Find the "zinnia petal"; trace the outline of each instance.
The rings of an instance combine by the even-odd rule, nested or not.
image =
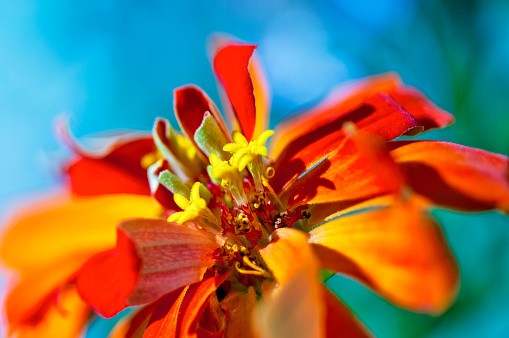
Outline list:
[[[486,210],[497,208],[509,213],[509,161],[506,156],[490,153],[482,150],[446,142],[432,141],[418,141],[414,142],[395,142],[391,144],[392,150],[391,155],[407,176],[407,184],[417,193],[426,197],[438,205],[467,211]]]
[[[269,127],[269,118],[271,102],[270,88],[261,63],[255,55],[252,55],[249,67],[249,72],[253,84],[256,109],[256,123],[252,138],[255,139],[265,130]]]
[[[277,157],[288,144],[328,122],[333,118],[340,117],[362,105],[367,100],[374,95],[384,93],[390,96],[395,103],[413,116],[421,127],[425,129],[444,127],[454,122],[454,116],[440,109],[415,88],[404,84],[399,76],[391,72],[347,82],[331,92],[319,105],[311,110],[278,125],[277,134],[272,143],[272,153]]]
[[[91,314],[89,307],[81,300],[74,288],[69,288],[61,292],[59,296],[58,304],[51,304],[46,315],[42,319],[36,326],[25,326],[21,327],[16,330],[16,337],[21,338],[53,337],[70,338],[79,337],[83,328]]]
[[[345,122],[354,122],[359,132],[372,133],[386,141],[391,140],[399,136],[418,125],[417,121],[388,96],[383,94],[378,94],[364,100],[360,106],[344,111],[336,107],[327,108],[328,113],[321,118],[316,118],[312,112],[306,115],[306,122],[301,126],[307,130],[298,133],[297,137],[286,143],[285,147],[279,151],[273,149],[270,156],[275,156],[276,160],[274,164],[275,175],[271,180],[271,184],[276,192],[280,192],[283,187],[290,181],[315,165],[338,148],[345,141],[345,134],[342,128]],[[276,128],[276,136],[288,141],[286,133]],[[275,148],[279,148],[279,142]]]
[[[387,150],[382,140],[372,135],[367,135],[359,133],[345,140],[335,152],[289,185],[282,193],[280,197],[282,201],[287,203],[288,208],[304,204],[321,204],[343,202],[345,207],[350,203],[376,196],[389,193],[398,193],[403,187],[403,177],[399,169],[394,163]]]
[[[79,155],[77,159],[70,163],[66,169],[66,173],[68,174],[71,191],[77,195],[90,196],[94,195],[126,193],[134,194],[149,195],[150,191],[146,178],[146,168],[143,168],[141,163],[144,156],[155,150],[155,147],[151,137],[143,136],[144,137],[132,138],[133,137],[120,138],[103,154],[84,153]]]
[[[228,130],[214,102],[208,97],[206,93],[198,87],[193,85],[188,85],[174,89],[174,108],[177,119],[182,130],[199,150],[199,148],[194,139],[195,133],[202,123],[205,113],[208,112],[212,115],[227,139],[229,139],[229,135]]]
[[[309,233],[311,242],[324,268],[348,274],[365,283],[397,305],[416,311],[438,314],[442,312],[448,307],[455,297],[458,278],[458,270],[454,259],[440,229],[433,220],[409,200],[385,209],[342,217],[319,226]]]
[[[275,231],[272,235],[275,239],[268,246],[260,250],[260,254],[271,271],[279,284],[271,293],[264,293],[264,302],[260,310],[260,332],[263,337],[279,337],[283,336],[294,337],[320,337],[324,336],[325,310],[321,297],[317,262],[311,249],[307,242],[307,236],[303,233],[293,229],[283,228]]]
[[[256,294],[253,287],[248,287],[247,292],[236,290],[230,291],[221,303],[221,306],[226,313],[228,319],[225,330],[225,337],[252,338],[256,330],[253,324],[253,318],[257,313],[257,305]]]
[[[19,281],[14,287],[8,291],[5,301],[5,314],[11,331],[15,331],[23,327],[34,327],[39,325],[46,320],[46,316],[50,316],[51,308],[57,304],[60,292],[62,288],[81,265],[85,262],[89,255],[77,255],[70,257],[64,257],[50,265],[48,264],[28,272],[24,272]]]
[[[160,213],[159,209],[148,196],[128,195],[111,195],[85,198],[81,197],[70,198],[66,193],[27,206],[8,221],[6,225],[7,232],[4,236],[0,252],[3,261],[8,265],[20,271],[32,271],[48,264],[53,264],[66,257],[72,257],[78,254],[87,254],[91,256],[99,251],[113,247],[115,243],[115,228],[118,220],[133,217],[154,217]]]
[[[231,103],[234,112],[240,125],[241,131],[249,142],[252,138],[256,124],[256,112],[254,91],[253,84],[249,71],[249,64],[251,56],[257,45],[234,43],[230,43],[224,45],[219,49],[214,57],[213,63],[215,72],[225,91]]]
[[[322,292],[323,300],[326,306],[326,321],[325,326],[326,332],[325,336],[328,337],[368,338],[373,336],[367,329],[355,316],[347,307],[344,303],[324,286],[322,286]]]
[[[149,324],[144,334],[144,337],[175,337],[179,336],[184,337],[197,337],[196,330],[197,319],[201,313],[202,307],[211,295],[228,276],[227,274],[214,277],[210,277],[202,281],[180,289],[166,296],[160,300],[149,322]]]
[[[78,275],[77,283],[81,296],[101,314],[106,317],[112,316],[127,306],[147,303],[155,300],[159,297],[178,288],[201,280],[203,274],[213,263],[212,254],[220,245],[216,236],[201,230],[194,229],[174,223],[152,219],[130,219],[119,223],[116,249],[99,254],[85,264]]]

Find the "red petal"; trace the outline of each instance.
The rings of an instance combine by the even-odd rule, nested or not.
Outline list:
[[[307,115],[305,127],[308,132],[301,132],[299,136],[292,141],[288,143],[274,165],[275,175],[270,182],[277,193],[290,181],[310,168],[339,147],[344,142],[345,136],[342,127],[345,122],[350,121],[354,122],[358,131],[375,134],[387,141],[398,137],[412,128],[417,126],[415,119],[406,112],[387,95],[378,94],[365,100],[362,105],[352,110],[342,110],[342,107],[330,107],[326,109],[327,114],[317,119],[313,113]],[[321,110],[318,110],[319,115],[323,115]],[[284,133],[278,137],[285,137]]]
[[[164,297],[159,303],[151,318],[143,337],[177,337],[175,336],[188,337],[195,336],[195,330],[198,322],[197,320],[205,303],[210,296],[228,276],[228,274],[212,277],[202,281],[178,290]]]
[[[117,248],[100,253],[93,257],[87,262],[83,266],[78,273],[76,284],[81,297],[101,315],[107,318],[112,317],[122,310],[127,306],[125,300],[132,292],[136,284],[139,269],[141,265],[141,261],[136,255],[136,250],[133,243],[130,240],[123,232],[117,231]]]
[[[147,338],[168,337],[178,337],[178,318],[181,306],[189,286],[185,286],[170,293],[159,300],[152,316],[150,317],[149,322],[145,331],[143,337]]]
[[[383,141],[371,135],[358,134],[345,140],[340,146],[335,153],[321,162],[288,186],[282,193],[280,198],[290,208],[304,204],[318,204],[340,202],[346,205],[362,200],[379,195],[399,192],[403,185],[403,177],[388,153]]]
[[[344,115],[362,105],[368,99],[377,94],[384,93],[394,99],[395,103],[411,114],[425,130],[432,128],[443,127],[455,121],[453,116],[437,107],[426,98],[423,94],[413,87],[403,84],[400,77],[395,73],[387,73],[345,83],[328,95],[323,102],[313,109],[300,116],[293,117],[289,120],[278,125],[278,133],[272,138],[272,156],[276,157],[292,142],[334,118]]]
[[[360,338],[369,337],[373,336],[369,332],[341,300],[332,293],[324,286],[322,286],[322,292],[326,308],[326,337],[339,337]]]
[[[174,105],[175,113],[181,129],[193,143],[197,149],[200,149],[194,139],[195,132],[202,123],[205,113],[208,112],[212,115],[229,140],[229,134],[222,118],[217,108],[214,103],[206,94],[203,90],[193,85],[187,85],[174,90]]]
[[[441,109],[428,99],[424,94],[414,87],[402,85],[401,82],[398,87],[393,91],[389,92],[390,96],[407,111],[411,113],[419,123],[419,125],[423,127],[425,131],[430,129],[441,128],[454,123],[455,119],[453,115]]]
[[[119,193],[129,193],[145,195],[149,195],[150,191],[146,177],[146,169],[141,166],[141,159],[147,154],[151,152],[155,149],[154,143],[150,137],[142,137],[135,139],[129,138],[123,139],[121,138],[110,147],[107,153],[100,156],[93,156],[93,154],[85,153],[79,158],[69,165],[67,170],[70,180],[70,185],[72,190],[75,194],[87,196],[92,195]]]
[[[104,159],[99,159],[81,158],[69,166],[67,172],[70,178],[70,186],[72,191],[77,195],[88,196],[108,194],[124,193],[146,195],[150,195],[150,189],[145,175],[138,175],[110,162]]]
[[[466,211],[483,210],[498,208],[505,211],[509,211],[509,161],[506,156],[490,153],[482,150],[445,142],[431,141],[419,141],[415,142],[395,142],[390,145],[393,149],[390,153],[406,174],[407,178],[407,184],[417,193],[426,197],[436,204]]]
[[[397,305],[416,311],[438,314],[444,311],[455,297],[458,278],[457,266],[441,230],[434,221],[421,211],[418,206],[409,201],[388,208],[341,217],[321,225],[310,231],[310,242],[315,244],[314,249],[324,268],[350,275],[365,283]]]
[[[212,254],[219,245],[216,241],[216,237],[209,233],[177,224],[155,219],[131,219],[119,223],[116,249],[100,254],[85,264],[78,276],[77,284],[81,295],[90,304],[103,316],[110,317],[128,305],[137,305],[151,302],[163,295],[185,285],[200,281],[205,270],[213,264]],[[114,287],[115,292],[107,291]]]
[[[230,43],[220,48],[214,58],[214,69],[219,80],[223,86],[230,101],[241,128],[242,132],[249,142],[252,138],[256,123],[256,110],[253,84],[248,69],[251,56],[257,45],[253,45],[236,43]]]

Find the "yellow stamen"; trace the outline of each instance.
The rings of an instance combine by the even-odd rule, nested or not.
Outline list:
[[[268,153],[267,149],[265,146],[267,139],[275,133],[271,130],[266,130],[259,135],[256,139],[249,142],[247,140],[240,132],[236,131],[232,132],[233,143],[226,144],[222,149],[233,154],[229,161],[231,166],[241,171],[247,167],[253,178],[255,185],[255,189],[258,191],[263,191],[263,187],[261,178],[264,171],[264,169],[262,157],[267,157]]]
[[[242,269],[240,266],[242,265],[238,262],[235,263],[235,269],[236,269],[238,273],[246,275],[254,275],[270,278],[273,276],[271,274],[253,263],[247,256],[243,256],[243,263],[254,270],[250,270]]]
[[[274,190],[271,186],[266,178],[262,178],[263,187],[264,185],[269,191],[269,192],[275,200],[279,207],[282,208],[283,206],[283,204]]]
[[[174,201],[183,211],[174,213],[168,217],[168,222],[176,222],[182,224],[187,222],[191,222],[196,225],[206,228],[220,234],[222,231],[219,220],[217,218],[207,206],[207,202],[202,198],[200,196],[200,182],[195,182],[191,189],[189,200],[181,194],[174,194]]]
[[[231,192],[238,205],[247,205],[247,198],[244,191],[242,179],[238,171],[234,168],[226,161],[222,161],[216,154],[212,153],[209,158],[210,163],[211,167],[210,172],[212,178],[220,180],[220,185],[226,190]]]

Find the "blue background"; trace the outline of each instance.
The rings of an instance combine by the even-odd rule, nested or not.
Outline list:
[[[272,125],[293,111],[316,102],[334,86],[345,80],[391,70],[399,72],[405,81],[420,88],[439,105],[457,116],[456,126],[426,136],[509,154],[509,3],[503,0],[453,1],[429,0],[349,1],[345,0],[315,1],[258,0],[206,1],[193,0],[176,2],[119,0],[69,2],[49,0],[0,0],[0,211],[1,220],[16,202],[54,187],[59,183],[55,173],[65,151],[53,136],[53,120],[61,113],[71,113],[71,128],[77,136],[113,129],[150,129],[156,116],[172,117],[172,88],[189,83],[198,84],[219,103],[214,79],[206,53],[206,41],[212,32],[225,32],[259,45],[258,53],[264,63],[273,92]],[[462,283],[458,301],[441,318],[415,314],[394,307],[349,280],[335,276],[329,283],[378,337],[498,337],[509,336],[509,218],[496,213],[468,215],[436,210],[435,215],[441,222],[462,270]]]

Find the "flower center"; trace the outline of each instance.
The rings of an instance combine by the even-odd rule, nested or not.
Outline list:
[[[181,223],[211,232],[225,239],[225,244],[214,253],[215,264],[213,269],[223,271],[232,270],[232,280],[245,286],[251,285],[259,287],[264,279],[273,278],[260,256],[259,249],[269,244],[271,240],[270,234],[276,229],[283,227],[292,227],[298,221],[308,216],[299,209],[292,211],[284,210],[283,205],[268,182],[268,178],[273,177],[274,169],[263,164],[268,154],[265,144],[268,138],[275,133],[268,129],[250,143],[240,132],[234,131],[232,135],[234,142],[224,145],[223,150],[232,154],[228,161],[223,160],[213,152],[209,157],[210,164],[207,168],[208,178],[201,177],[201,182],[194,182],[188,198],[178,193],[174,194],[175,203],[183,210],[170,215],[168,221]],[[210,199],[204,198],[210,195]]]

